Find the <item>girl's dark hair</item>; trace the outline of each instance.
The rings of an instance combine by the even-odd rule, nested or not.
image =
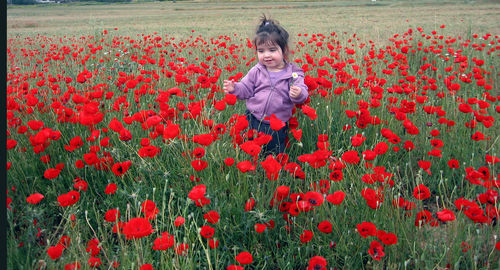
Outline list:
[[[288,43],[289,35],[287,31],[281,26],[280,26],[278,22],[263,15],[260,20],[260,23],[257,29],[255,37],[253,41],[254,46],[256,47],[263,44],[277,44],[281,49],[286,59],[289,51],[288,48]]]

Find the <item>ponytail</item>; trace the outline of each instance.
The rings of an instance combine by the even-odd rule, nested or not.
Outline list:
[[[287,31],[276,21],[270,18],[267,18],[264,13],[260,19],[260,22],[258,26],[256,31],[256,35],[253,41],[254,46],[260,45],[266,43],[273,43],[279,46],[282,50],[285,57],[285,59],[288,54],[288,43],[289,35]]]

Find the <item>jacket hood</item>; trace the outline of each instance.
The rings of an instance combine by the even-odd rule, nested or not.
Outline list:
[[[291,77],[291,73],[296,72],[304,73],[302,72],[304,71],[295,64],[290,62],[286,62],[285,69],[287,72],[287,76]],[[256,64],[256,67],[260,70],[264,72],[267,72],[267,70],[265,66],[259,62],[259,63]]]

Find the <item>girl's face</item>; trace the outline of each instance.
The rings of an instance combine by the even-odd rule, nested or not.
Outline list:
[[[278,71],[282,70],[285,66],[283,53],[281,48],[275,44],[271,44],[265,43],[257,46],[257,53],[259,62],[265,66],[270,71]]]

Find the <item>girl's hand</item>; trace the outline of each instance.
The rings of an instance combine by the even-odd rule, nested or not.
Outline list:
[[[226,94],[229,93],[233,92],[234,90],[234,80],[224,80],[223,83],[223,89]]]
[[[299,97],[301,93],[301,89],[299,87],[291,85],[289,94],[291,98],[297,98]]]

